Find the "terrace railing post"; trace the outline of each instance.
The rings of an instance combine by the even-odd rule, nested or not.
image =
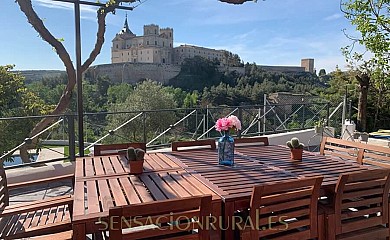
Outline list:
[[[305,127],[305,110],[306,104],[303,104],[302,118],[302,122],[301,127],[303,130]]]
[[[70,160],[73,161],[75,160],[75,154],[76,150],[75,145],[75,128],[74,119],[74,115],[70,114],[65,116],[67,118],[68,122],[68,132],[69,156]]]
[[[330,116],[330,104],[331,103],[327,102],[327,113],[326,122],[326,126],[329,126],[329,122],[330,118],[329,120]]]
[[[263,109],[264,107],[263,112],[263,135],[265,134],[266,130],[266,108],[267,100],[267,96],[268,95],[264,94],[263,105],[264,103]]]
[[[147,142],[146,126],[146,114],[144,111],[142,115],[143,127],[143,142],[147,143],[145,142]]]
[[[201,135],[203,135],[206,131],[207,127],[206,129],[206,123],[207,119],[206,121],[206,116],[207,115],[203,114],[203,131]]]
[[[206,129],[209,129],[209,112],[208,105],[206,105]],[[209,133],[207,133],[206,138],[209,138]]]
[[[240,107],[238,107],[238,118],[241,119],[242,122],[242,108]],[[237,134],[238,137],[241,138],[241,130],[239,130]]]

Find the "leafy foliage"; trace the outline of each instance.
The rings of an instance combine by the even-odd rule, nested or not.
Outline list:
[[[370,108],[374,106],[374,110],[370,113],[374,113],[374,124],[370,128],[376,128],[377,118],[389,111],[381,111],[387,109],[386,102],[390,90],[389,86],[390,82],[390,67],[389,63],[390,59],[390,17],[389,12],[390,4],[390,0],[342,0],[341,6],[345,16],[356,28],[362,35],[357,38],[346,35],[353,42],[342,49],[348,63],[350,64],[351,70],[358,81],[360,94],[358,106],[359,108],[357,120],[359,130],[365,130],[367,116]],[[365,47],[366,51],[356,51],[354,47],[357,43]],[[373,100],[374,104],[368,103]]]
[[[19,74],[11,71],[14,67],[10,65],[0,66],[0,118],[19,116],[25,116],[46,114],[51,111],[52,106],[44,104],[46,103],[35,94],[27,89],[24,84],[24,78]],[[9,150],[22,143],[23,141],[28,135],[36,121],[32,119],[19,119],[11,121],[0,120],[0,140],[1,138],[0,151],[1,155]]]
[[[123,103],[117,103],[110,106],[109,110],[113,112],[148,110],[157,110],[175,108],[176,106],[174,96],[169,90],[158,83],[150,80],[143,81],[145,82],[137,84],[134,90]],[[173,112],[165,111],[159,111],[144,115],[143,117],[138,118],[116,132],[114,138],[124,141],[143,141],[143,133],[144,121],[146,124],[145,129],[149,137],[153,137],[155,133],[163,130],[169,126],[173,122],[175,122],[175,116]],[[108,124],[108,129],[113,129],[135,116],[135,114],[125,114],[119,115],[109,116]]]

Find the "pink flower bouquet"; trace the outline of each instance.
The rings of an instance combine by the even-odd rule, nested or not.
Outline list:
[[[234,115],[231,115],[228,117],[218,119],[215,126],[216,130],[220,132],[225,131],[230,131],[234,130],[236,131],[241,130],[241,123],[239,119]]]

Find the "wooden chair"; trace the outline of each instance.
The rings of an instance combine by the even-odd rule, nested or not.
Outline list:
[[[18,204],[9,206],[9,189],[14,189],[28,186],[32,184],[39,184],[64,179],[75,178],[71,175],[39,180],[20,184],[14,184],[7,186],[7,181],[4,168],[0,167],[0,239],[16,239],[48,234],[70,230],[72,229],[71,220],[71,213],[73,206],[73,200],[72,196],[61,196],[37,201],[33,201],[23,204]]]
[[[262,145],[267,146],[269,145],[268,137],[252,137],[248,138],[238,138],[234,140],[235,145],[241,144],[244,145],[249,145],[256,144],[256,145],[261,143]]]
[[[314,177],[302,179],[268,184],[257,185],[253,187],[252,195],[250,204],[249,217],[244,223],[244,225],[239,225],[241,239],[289,239],[309,239],[318,237],[317,220],[317,205],[319,196],[319,192],[323,177]]]
[[[102,144],[98,144],[94,145],[94,156],[101,156],[114,154],[118,153],[118,150],[123,150],[129,148],[129,147],[140,148],[146,151],[146,143],[140,142],[131,142],[133,143],[129,143],[111,144],[104,145]]]
[[[176,199],[165,200],[148,203],[144,203],[112,208],[109,211],[109,216],[112,226],[109,230],[109,237],[114,240],[129,239],[175,239],[180,240],[193,239],[210,240],[209,226],[205,226],[209,222],[207,218],[211,215],[211,195],[190,198]],[[198,231],[192,231],[196,229]]]
[[[216,149],[216,145],[215,140],[211,139],[207,139],[205,140],[187,141],[176,142],[172,142],[171,147],[173,152],[174,151],[179,151],[178,148],[181,147],[193,147],[202,146],[202,147],[206,146],[210,146],[211,149]]]
[[[361,160],[359,158],[358,161],[361,164],[366,164],[373,165],[385,168],[390,168],[390,148],[385,147],[381,146],[378,146],[370,144],[362,144],[364,148],[364,152],[362,157]]]
[[[361,143],[354,142],[342,139],[338,139],[329,137],[323,137],[320,148],[320,154],[325,155],[329,155],[333,156],[338,157],[343,160],[350,161],[358,162],[358,159],[362,157],[363,155],[364,149],[360,148]]]
[[[388,225],[389,221],[388,205],[389,183],[390,170],[384,169],[376,169],[350,174],[342,174],[339,178],[335,190],[335,196],[332,204],[328,206],[320,204],[320,208],[324,209],[327,226],[327,239],[331,240],[336,239],[384,239],[389,236],[389,229]]]
[[[366,144],[339,139],[332,138],[328,137],[324,137],[321,143],[320,154],[325,155],[329,155],[338,157],[344,160],[351,160],[356,162],[360,164],[366,164],[373,165],[386,168],[390,168],[390,148],[383,147],[370,144]]]

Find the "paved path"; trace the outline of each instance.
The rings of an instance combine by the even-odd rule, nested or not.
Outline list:
[[[57,147],[53,148],[49,148],[51,149],[46,148],[42,148],[38,156],[37,161],[41,161],[50,159],[54,159],[63,158],[65,157],[64,152],[64,147]]]

